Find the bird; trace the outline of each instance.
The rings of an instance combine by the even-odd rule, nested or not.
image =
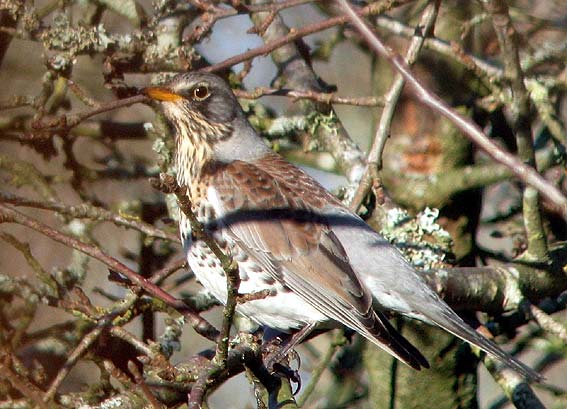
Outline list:
[[[262,326],[286,333],[298,333],[305,338],[313,329],[323,326],[341,324],[355,331],[413,369],[429,368],[429,363],[422,353],[400,334],[389,321],[387,314],[394,313],[438,326],[496,358],[529,381],[542,381],[542,376],[470,327],[433,291],[397,249],[309,175],[272,150],[251,125],[227,82],[215,74],[194,71],[177,75],[165,85],[145,87],[142,91],[150,99],[158,101],[175,137],[176,178],[179,185],[186,188],[195,215],[223,250],[237,262],[240,279],[239,293],[246,294],[264,291],[268,296],[238,304],[236,311]],[[226,275],[219,260],[202,240],[193,237],[188,218],[181,211],[179,229],[188,264],[198,280],[223,305],[227,299]]]

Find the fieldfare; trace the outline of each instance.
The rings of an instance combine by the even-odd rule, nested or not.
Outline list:
[[[171,123],[175,134],[178,184],[186,187],[196,215],[222,247],[226,249],[238,263],[241,280],[240,289],[242,294],[268,290],[268,297],[239,304],[236,310],[259,324],[287,333],[300,329],[305,333],[320,324],[338,322],[357,332],[401,361],[416,369],[430,366],[422,354],[394,329],[382,311],[389,310],[436,325],[492,355],[530,380],[540,380],[541,376],[471,328],[427,285],[419,274],[393,246],[311,177],[271,150],[252,127],[227,83],[216,75],[201,73],[178,74],[167,86],[145,88],[145,94],[161,102],[166,117]],[[191,228],[185,216],[180,214],[180,231],[189,265],[202,285],[224,304],[227,296],[225,273],[219,261],[202,241],[192,238]]]

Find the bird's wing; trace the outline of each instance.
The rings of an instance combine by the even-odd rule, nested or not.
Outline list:
[[[273,154],[264,159],[253,163],[238,161],[218,166],[210,175],[208,197],[214,208],[219,224],[223,226],[226,233],[251,255],[271,275],[323,314],[355,330],[407,364],[417,369],[429,366],[424,357],[390,325],[386,318],[372,309],[372,296],[353,270],[342,244],[330,228],[323,210],[326,206],[340,204],[337,200],[309,176],[277,155]]]

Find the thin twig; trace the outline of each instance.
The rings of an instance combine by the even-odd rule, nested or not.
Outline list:
[[[165,193],[171,193],[176,195],[181,210],[190,222],[191,228],[191,233],[195,238],[204,242],[219,260],[227,278],[227,298],[223,313],[223,323],[215,357],[216,362],[223,368],[225,367],[228,354],[228,345],[231,326],[238,301],[240,281],[238,265],[231,256],[225,254],[195,215],[192,210],[192,204],[187,193],[186,187],[179,185],[173,176],[161,173],[160,182],[153,185]]]
[[[9,203],[14,205],[54,211],[75,218],[85,218],[96,221],[101,220],[109,221],[119,226],[127,227],[138,230],[148,236],[168,240],[173,242],[180,243],[178,236],[164,231],[155,227],[152,225],[136,219],[119,215],[103,208],[84,203],[69,206],[59,202],[47,202],[31,200],[23,197],[0,191],[0,202]]]
[[[524,75],[521,67],[518,43],[518,35],[510,18],[506,2],[501,0],[483,0],[481,3],[489,14],[496,34],[504,63],[505,71],[511,79],[512,101],[511,111],[513,119],[513,128],[518,149],[518,156],[523,163],[536,167],[531,125],[530,98],[524,82]],[[529,261],[542,262],[550,261],[545,230],[544,229],[539,196],[536,189],[530,186],[525,186],[523,193],[523,213],[528,245],[525,256]]]
[[[247,14],[266,11],[274,13],[285,9],[312,2],[315,0],[289,0],[285,1],[267,3],[259,5],[251,5],[239,3],[234,9],[226,8],[215,8],[211,11],[209,6],[205,6],[204,9],[205,13],[201,15],[202,24],[196,27],[189,35],[184,38],[184,42],[194,43],[200,40],[203,36],[209,32],[217,21],[240,14]]]
[[[25,397],[35,403],[40,409],[48,409],[48,405],[43,400],[44,393],[42,391],[26,378],[21,375],[12,368],[12,356],[1,353],[0,356],[0,377],[7,381]]]
[[[58,287],[54,278],[45,270],[37,259],[33,255],[29,243],[23,242],[19,240],[14,236],[8,233],[0,232],[0,238],[11,245],[21,253],[37,276],[44,284],[48,286],[52,292],[56,295]]]
[[[76,126],[83,121],[93,116],[119,108],[129,106],[138,103],[148,102],[149,98],[144,95],[136,95],[131,97],[112,101],[106,103],[100,104],[96,108],[72,115],[63,115],[43,121],[39,121],[32,124],[32,128],[38,130],[47,130],[51,132],[65,132]]]
[[[134,362],[129,361],[127,365],[129,370],[134,377],[136,383],[139,387],[142,393],[149,403],[153,409],[163,409],[164,407],[157,399],[153,394],[148,386],[144,380],[143,376],[138,368]]]
[[[164,267],[159,270],[152,273],[151,280],[154,284],[159,285],[168,277],[172,274],[179,270],[187,267],[187,259],[183,256],[167,263]]]
[[[214,72],[226,69],[250,59],[267,54],[285,45],[293,42],[301,38],[317,32],[319,32],[338,25],[345,25],[348,21],[348,17],[344,15],[330,18],[318,23],[307,25],[300,29],[289,30],[289,34],[281,38],[267,43],[263,46],[259,47],[229,58],[219,63],[211,65],[200,70],[204,72]],[[361,9],[357,12],[362,16],[375,15],[383,12],[392,7],[394,5],[386,1],[385,3],[380,2],[372,4]],[[391,2],[394,3],[404,3],[402,2]]]
[[[530,312],[532,316],[541,328],[548,332],[553,334],[562,340],[567,345],[567,328],[562,324],[554,319],[548,314],[535,305],[530,304]]]
[[[310,138],[321,150],[331,153],[335,160],[336,169],[344,173],[348,180],[357,183],[364,172],[366,155],[349,136],[345,129],[341,124],[331,106],[324,103],[316,103],[304,100],[298,106],[298,113],[309,115],[316,111],[329,119],[329,126],[316,126]],[[284,45],[271,53],[271,59],[277,67],[280,74],[279,78],[289,89],[320,92],[324,90],[313,67],[304,51],[300,41]],[[287,26],[279,14],[262,36],[264,43],[268,44],[285,37],[296,30]],[[253,13],[251,18],[255,25],[260,25],[263,20],[265,13]],[[262,0],[250,0],[255,3],[261,3]],[[393,6],[393,2],[388,5]]]
[[[43,402],[47,403],[54,397],[59,387],[71,370],[77,363],[78,361],[98,338],[105,327],[109,324],[110,320],[108,319],[104,319],[99,322],[99,324],[83,337],[75,349],[71,353],[64,364],[59,371],[47,390],[43,398]]]
[[[376,53],[385,58],[401,73],[407,82],[409,88],[418,100],[453,123],[467,137],[496,161],[505,165],[521,180],[536,189],[545,197],[557,206],[563,218],[567,221],[567,197],[558,189],[531,167],[523,163],[514,156],[502,149],[485,135],[479,127],[468,118],[453,109],[439,97],[431,91],[418,79],[414,76],[402,57],[384,44],[372,31],[363,20],[359,17],[346,0],[337,0],[347,12],[352,23]]]
[[[92,107],[96,109],[100,109],[100,103],[96,101],[88,95],[85,90],[80,87],[75,81],[67,80],[67,85],[72,92],[86,105]]]
[[[367,194],[372,185],[372,181],[377,179],[377,173],[382,167],[382,156],[385,145],[390,133],[391,124],[399,98],[405,83],[403,76],[398,73],[385,97],[385,103],[375,135],[374,141],[369,153],[367,163],[367,169],[356,191],[350,204],[350,209],[356,212]],[[405,57],[406,63],[410,66],[414,64],[418,57],[424,43],[426,37],[430,35],[437,17],[440,1],[429,2],[423,13]]]
[[[4,222],[21,224],[34,230],[56,241],[90,256],[102,262],[113,270],[118,272],[126,277],[134,284],[140,287],[153,296],[163,301],[168,305],[179,310],[188,320],[198,333],[212,340],[216,340],[219,332],[197,313],[193,311],[182,301],[172,296],[148,280],[141,276],[119,261],[114,258],[107,255],[103,250],[96,246],[81,242],[21,213],[0,203],[0,223]]]
[[[317,366],[311,373],[310,381],[304,389],[303,392],[297,401],[298,407],[303,407],[313,392],[324,371],[330,364],[335,354],[339,349],[339,348],[345,344],[346,340],[342,332],[332,339],[333,340]]]
[[[518,409],[544,409],[545,407],[533,391],[529,384],[520,376],[512,370],[506,367],[499,368],[495,360],[487,355],[481,357],[486,367],[512,404]],[[480,352],[477,348],[475,353]]]
[[[257,99],[264,96],[283,96],[292,98],[295,100],[306,99],[326,104],[340,104],[358,106],[366,106],[370,107],[377,106],[383,106],[384,102],[382,98],[369,96],[365,97],[345,97],[339,96],[333,93],[323,93],[312,91],[292,90],[260,87],[250,91],[235,90],[234,92],[238,98],[249,99]]]
[[[142,354],[147,356],[153,358],[157,355],[155,351],[149,346],[145,343],[141,341],[135,336],[122,327],[118,326],[111,326],[108,331],[114,336],[127,342],[136,348],[136,350]]]
[[[424,47],[440,54],[454,59],[476,73],[481,77],[488,77],[493,81],[501,81],[504,77],[504,73],[501,68],[470,53],[466,53],[457,43],[451,43],[441,39],[432,36],[425,40]],[[396,35],[407,38],[412,38],[415,34],[415,29],[387,15],[379,15],[374,20],[376,26]]]

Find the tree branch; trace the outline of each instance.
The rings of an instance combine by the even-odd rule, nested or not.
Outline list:
[[[496,161],[510,168],[513,173],[521,180],[534,188],[559,208],[562,217],[567,221],[567,197],[538,173],[530,166],[526,165],[509,153],[503,150],[486,136],[479,127],[468,118],[460,114],[428,89],[411,72],[404,60],[390,48],[384,45],[354,11],[346,0],[337,0],[347,12],[352,24],[357,28],[374,51],[381,56],[385,58],[402,74],[410,89],[418,100],[435,112],[443,116],[455,124],[463,133],[468,138]]]
[[[0,223],[15,223],[23,225],[32,229],[52,239],[65,245],[88,255],[102,262],[113,270],[118,272],[126,277],[134,284],[140,287],[153,296],[160,299],[170,306],[180,310],[185,316],[198,333],[210,339],[215,340],[219,333],[206,321],[196,313],[188,309],[190,308],[180,300],[167,293],[157,286],[135,272],[119,261],[109,256],[102,250],[99,247],[81,242],[58,231],[44,224],[10,208],[0,203]]]
[[[367,169],[349,205],[350,209],[356,213],[372,185],[372,181],[377,180],[377,172],[382,169],[382,155],[387,140],[390,135],[390,128],[397,104],[399,98],[405,83],[403,76],[398,73],[395,77],[391,86],[385,97],[385,103],[375,135],[373,143],[368,155],[367,162]],[[405,59],[406,63],[410,66],[414,64],[424,43],[426,37],[430,35],[437,17],[439,8],[439,1],[430,2],[423,12],[420,22],[416,28],[414,36],[408,48]]]

